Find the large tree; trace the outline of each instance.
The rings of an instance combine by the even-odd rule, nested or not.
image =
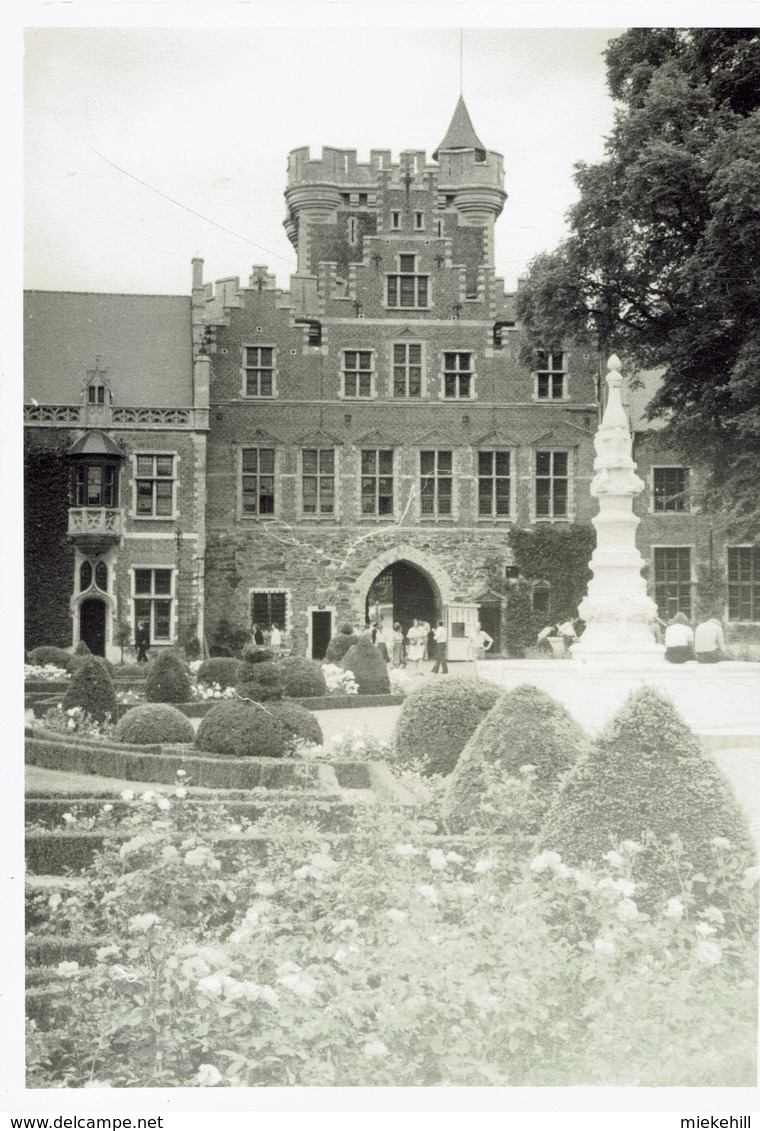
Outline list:
[[[760,538],[760,493],[757,488],[760,459],[760,31],[750,28],[651,29],[631,29],[609,44],[606,54],[609,90],[619,106],[603,162],[575,167],[580,198],[569,212],[570,235],[555,251],[537,256],[518,295],[518,314],[525,327],[525,353],[572,338],[606,353],[620,353],[630,368],[663,370],[661,386],[650,407],[650,417],[665,420],[663,436],[678,453],[704,473],[705,503],[722,513],[737,533]]]

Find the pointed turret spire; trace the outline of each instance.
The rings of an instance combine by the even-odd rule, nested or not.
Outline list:
[[[463,150],[474,150],[478,161],[486,161],[486,150],[476,133],[462,95],[460,95],[456,108],[447,132],[444,139],[433,154],[433,159],[437,161],[440,151]]]

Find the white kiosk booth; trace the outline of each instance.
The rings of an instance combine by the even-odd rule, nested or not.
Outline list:
[[[470,657],[470,638],[479,621],[479,605],[470,603],[458,603],[447,606],[444,612],[444,620],[448,633],[448,661],[467,661]]]

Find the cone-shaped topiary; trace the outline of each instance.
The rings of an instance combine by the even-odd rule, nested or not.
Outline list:
[[[271,651],[249,644],[243,651],[243,657],[238,670],[237,693],[243,698],[258,702],[282,699],[285,691],[285,684],[281,673],[273,661]]]
[[[236,686],[239,677],[240,661],[231,657],[213,657],[202,662],[198,669],[196,678],[198,683],[208,685],[218,684],[223,688]]]
[[[115,737],[117,741],[134,745],[145,745],[165,743],[190,743],[194,741],[195,733],[191,721],[180,711],[171,705],[162,703],[151,703],[134,706],[122,716],[116,728]]]
[[[490,781],[488,766],[493,764],[503,775],[519,778],[522,766],[531,765],[535,771],[532,793],[535,804],[532,813],[533,826],[526,829],[527,833],[534,833],[558,789],[559,781],[581,755],[589,752],[589,741],[581,728],[563,706],[535,686],[522,685],[502,695],[480,724],[465,746],[449,779],[443,805],[443,815],[448,827],[457,833],[477,826]]]
[[[85,657],[93,654],[85,641],[80,639],[76,646],[74,653],[76,656]]]
[[[108,718],[115,720],[117,711],[116,695],[110,675],[96,657],[84,658],[72,678],[63,698],[62,705],[64,711],[74,707],[80,707],[95,720],[102,723]]]
[[[306,708],[287,699],[277,701],[271,701],[267,705],[285,734],[286,741],[289,745],[294,740],[299,740],[310,745],[321,745],[323,741],[323,733],[315,715]]]
[[[357,642],[358,638],[351,627],[347,625],[341,628],[340,632],[331,638],[328,644],[325,656],[325,663],[339,664],[349,649]]]
[[[670,699],[652,687],[644,687],[633,693],[596,741],[587,756],[580,758],[565,780],[548,813],[540,838],[540,848],[558,852],[567,864],[600,863],[604,855],[626,839],[645,846],[636,856],[635,879],[648,883],[640,897],[649,907],[679,893],[681,875],[672,862],[667,851],[674,834],[680,839],[686,861],[698,874],[714,870],[713,838],[726,838],[749,867],[755,859],[747,824],[729,784],[713,760],[679,716]],[[647,846],[646,841],[650,833],[654,840]]]
[[[351,671],[358,686],[360,694],[388,694],[390,690],[390,684],[386,665],[379,651],[372,643],[368,636],[361,636],[344,655],[340,665],[345,670]]]
[[[295,656],[285,658],[277,662],[276,666],[284,679],[285,695],[295,698],[321,697],[327,694],[327,686],[320,662],[302,657]]]
[[[427,774],[451,774],[464,747],[481,722],[504,692],[488,682],[466,677],[451,677],[445,680],[424,684],[407,697],[403,705],[395,728],[391,758],[395,764],[403,768],[421,760]]]
[[[286,745],[285,732],[273,713],[267,706],[231,699],[215,705],[202,720],[195,737],[196,747],[203,751],[240,757],[269,757],[280,758],[284,756]]]
[[[153,662],[147,675],[145,687],[145,697],[148,702],[159,702],[163,703],[186,702],[191,699],[191,683],[186,665],[176,656],[167,652],[159,654]]]

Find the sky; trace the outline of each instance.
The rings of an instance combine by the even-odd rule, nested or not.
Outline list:
[[[189,292],[192,257],[202,256],[207,281],[237,275],[246,280],[253,264],[266,264],[286,289],[296,257],[283,229],[287,153],[307,145],[316,156],[324,145],[355,148],[361,161],[372,148],[424,148],[430,156],[446,132],[460,92],[460,30],[455,26],[317,26],[301,22],[293,26],[175,27],[26,27],[24,68],[25,286],[32,289],[178,294]],[[572,175],[575,162],[601,160],[615,109],[605,89],[604,48],[622,28],[463,27],[461,72],[463,91],[475,128],[486,147],[504,154],[507,201],[496,231],[496,269],[512,290],[534,254],[555,246],[565,233],[564,216],[576,196]]]

